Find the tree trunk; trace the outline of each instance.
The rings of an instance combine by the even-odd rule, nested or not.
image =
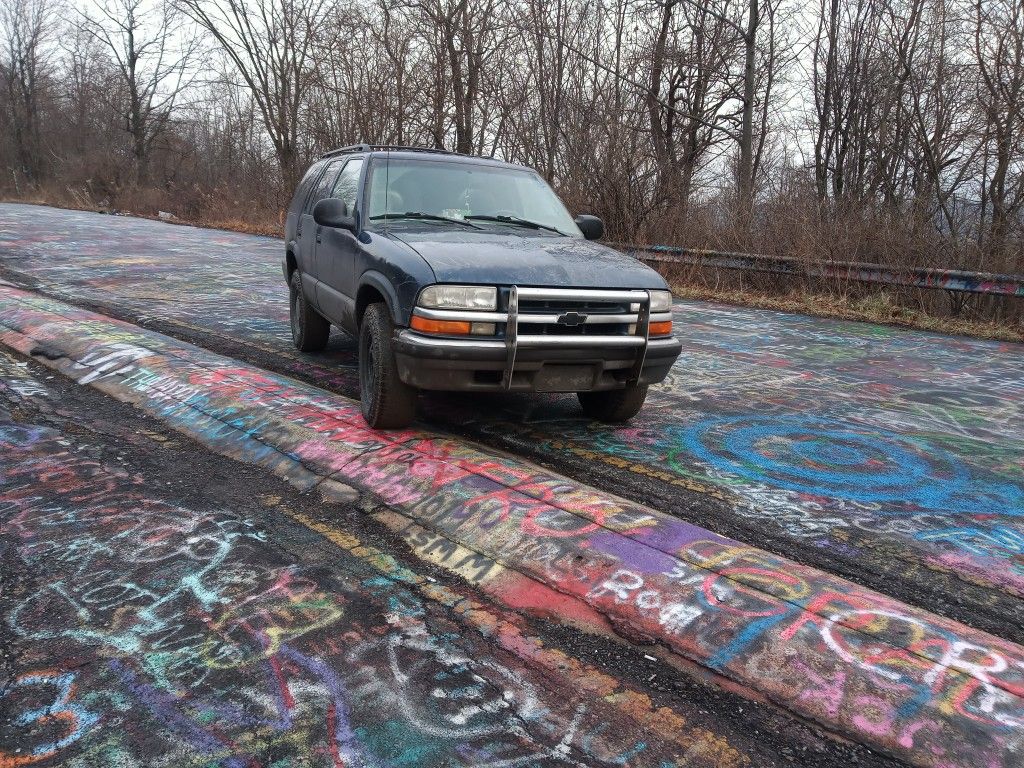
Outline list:
[[[743,101],[738,178],[738,211],[741,225],[749,224],[753,200],[753,160],[754,156],[753,139],[753,114],[754,110],[756,37],[759,20],[759,0],[750,0],[749,5],[747,30],[744,39],[745,56]]]

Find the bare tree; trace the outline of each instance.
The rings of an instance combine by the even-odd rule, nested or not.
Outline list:
[[[278,158],[284,189],[292,189],[300,173],[298,165],[299,121],[301,106],[314,77],[316,65],[315,46],[316,34],[327,12],[327,0],[174,0],[180,9],[210,33],[233,63],[244,84],[252,94]]]
[[[976,113],[971,104],[972,78],[958,60],[958,52],[966,48],[966,26],[948,0],[909,0],[904,5],[888,7],[884,41],[893,61],[893,77],[881,86],[893,96],[889,101],[895,107],[886,111],[890,125],[900,126],[892,143],[895,154],[885,157],[884,137],[879,136],[878,157],[883,160],[875,172],[889,204],[895,204],[909,197],[923,221],[941,214],[945,230],[949,233],[952,248],[956,248],[960,230],[952,200],[973,171],[977,148],[970,139],[976,128]]]
[[[740,127],[738,141],[737,196],[738,224],[749,227],[754,199],[756,178],[760,166],[768,128],[774,86],[781,69],[787,67],[795,56],[780,56],[777,37],[781,0],[748,0],[745,24],[741,26],[724,16],[720,20],[734,27],[741,34],[744,56]],[[766,21],[767,29],[761,29]]]
[[[15,179],[19,172],[31,185],[39,180],[42,164],[42,148],[40,138],[40,115],[41,91],[45,87],[47,62],[45,47],[47,35],[53,28],[55,6],[48,0],[6,0],[0,7],[0,23],[3,49],[0,61],[0,75],[8,104],[6,120],[14,145],[17,165]]]
[[[695,175],[712,149],[737,136],[735,128],[738,115],[734,105],[737,81],[736,65],[742,42],[738,24],[727,15],[736,10],[725,0],[717,10],[707,4],[693,5],[677,0],[657,0],[658,15],[650,50],[648,68],[649,83],[645,96],[652,144],[660,175],[659,194],[667,203],[685,209],[689,202]]]
[[[974,51],[980,78],[978,98],[984,119],[983,138],[984,169],[983,188],[983,212],[988,215],[987,250],[1000,255],[1006,248],[1011,229],[1021,229],[1021,215],[1024,210],[1024,90],[1024,0],[975,0]]]
[[[182,23],[184,17],[166,0],[153,4],[145,0],[107,0],[98,5],[94,15],[80,11],[84,29],[105,47],[115,62],[123,90],[124,128],[130,136],[135,180],[140,185],[149,182],[151,152],[154,144],[164,133],[180,96],[191,85],[194,74],[193,66],[199,44],[199,38]]]
[[[434,56],[434,72],[435,146],[445,146],[441,116],[451,104],[451,119],[454,129],[454,150],[468,154],[476,149],[480,138],[477,128],[480,112],[486,66],[503,41],[503,25],[497,0],[417,0],[408,6],[416,10]]]
[[[740,211],[743,221],[748,221],[753,198],[754,172],[754,120],[756,77],[757,35],[760,23],[760,0],[749,0],[746,27],[743,33],[744,60],[742,108],[741,126],[739,142],[739,159],[737,191]]]

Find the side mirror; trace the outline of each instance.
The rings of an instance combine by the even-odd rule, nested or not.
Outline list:
[[[315,222],[321,226],[346,229],[354,232],[356,226],[355,219],[349,212],[345,201],[338,198],[325,198],[315,204],[312,214]]]
[[[598,217],[591,215],[581,214],[576,217],[574,221],[587,240],[598,240],[604,235],[604,228],[602,220]]]

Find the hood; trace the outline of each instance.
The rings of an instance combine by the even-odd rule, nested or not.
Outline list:
[[[428,230],[391,231],[390,235],[400,240],[417,252],[433,270],[438,282],[549,287],[620,288],[664,289],[667,284],[658,273],[634,259],[605,246],[582,239],[534,234],[521,235],[480,231],[449,231],[432,227]]]

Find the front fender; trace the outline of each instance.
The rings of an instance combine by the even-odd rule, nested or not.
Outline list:
[[[407,318],[403,318],[402,304],[391,282],[381,273],[370,269],[361,276],[357,296],[357,314],[360,318],[365,307],[364,291],[365,287],[371,287],[378,291],[385,299],[393,323],[399,327],[407,326]]]

